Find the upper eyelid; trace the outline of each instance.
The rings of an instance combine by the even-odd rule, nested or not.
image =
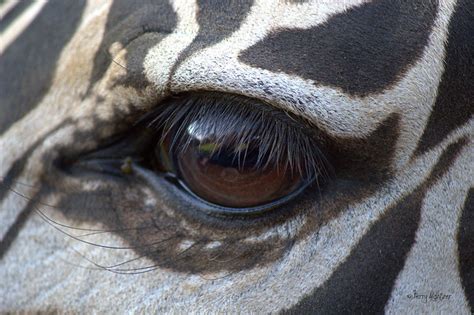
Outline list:
[[[211,99],[216,97],[221,99],[222,102],[226,102],[233,103],[233,106],[238,107],[240,102],[245,102],[241,105],[252,107],[252,110],[259,111],[264,115],[272,118],[281,123],[288,125],[297,129],[311,137],[314,137],[319,133],[314,129],[318,128],[309,121],[293,115],[292,113],[256,98],[249,98],[245,96],[236,94],[223,93],[212,91],[205,91],[202,90],[198,91],[193,91],[177,94],[171,97],[177,99],[188,96],[196,101],[196,98],[204,97],[204,99],[208,97]],[[152,126],[151,117],[157,117],[166,105],[166,100],[164,100],[153,109],[139,119],[136,124],[138,124],[149,121]],[[229,113],[234,114],[237,112]],[[177,106],[181,106],[178,103]]]
[[[318,129],[318,131],[324,130],[325,125],[320,123],[321,116],[314,114],[312,108],[318,108],[323,107],[315,97],[308,100],[306,95],[293,95],[294,99],[290,102],[283,96],[277,95],[273,93],[257,95],[248,93],[243,90],[230,91],[212,90],[206,90],[192,86],[184,88],[174,89],[168,92],[173,94],[209,92],[210,93],[228,93],[256,99],[274,109],[276,113],[285,113],[292,119],[296,118],[302,123],[306,130]],[[119,80],[125,82],[132,80],[141,82],[136,82],[138,86],[145,86],[151,84],[143,73],[142,65],[134,63],[130,64],[125,64],[116,58],[126,52],[128,58],[133,58],[141,52],[133,47],[134,42],[141,39],[145,36],[151,34],[168,34],[171,32],[163,31],[164,32],[148,31],[139,27],[139,32],[135,35],[122,42],[122,46],[112,54],[106,50],[102,51],[110,61],[112,67],[119,67],[126,70]],[[157,94],[157,99],[162,99]],[[312,105],[310,109],[309,103]]]
[[[173,94],[178,94],[191,92],[227,93],[257,99],[261,102],[266,104],[270,107],[276,109],[275,112],[282,112],[296,117],[305,124],[308,129],[320,127],[318,116],[313,115],[310,109],[306,105],[310,103],[314,105],[318,103],[316,97],[309,102],[305,102],[304,96],[292,95],[296,98],[291,103],[285,98],[273,93],[257,95],[248,93],[244,90],[237,90],[233,91],[224,89],[204,89],[190,85],[190,86],[177,89],[173,88],[169,92]],[[139,26],[139,32],[135,35],[122,42],[117,41],[122,44],[121,48],[112,54],[107,51],[102,51],[110,60],[113,66],[117,66],[127,70],[123,77],[128,82],[127,78],[137,80],[137,74],[141,76],[144,81],[146,79],[142,72],[142,65],[134,64],[122,64],[116,57],[122,54],[126,51],[128,57],[132,58],[136,55],[141,53],[138,49],[134,49],[133,45],[135,41],[142,39],[145,36],[151,34],[170,34],[170,31],[154,31],[144,30]],[[151,83],[147,81],[146,83]]]
[[[188,125],[194,120],[198,121],[201,125],[214,130],[217,142],[227,139],[228,131],[235,132],[233,141],[237,144],[243,144],[250,140],[252,136],[258,135],[262,151],[259,156],[266,156],[264,160],[286,163],[285,167],[306,169],[307,175],[313,171],[326,177],[333,171],[324,153],[325,139],[312,128],[301,122],[290,118],[289,114],[284,114],[280,111],[267,105],[261,104],[256,100],[251,100],[234,95],[209,93],[202,93],[182,96],[171,101],[166,108],[158,107],[157,113],[151,112],[141,119],[140,123],[157,128],[164,128],[168,131],[177,126],[181,133],[176,136],[181,138],[184,131],[182,127]],[[187,144],[178,142],[177,146],[186,146]]]
[[[308,132],[309,135],[314,136],[314,128],[317,128],[311,122],[300,117],[296,117],[293,113],[257,98],[249,98],[243,95],[236,94],[222,93],[214,91],[208,91],[201,90],[197,91],[192,91],[174,95],[173,98],[178,98],[183,96],[181,95],[192,95],[192,97],[201,95],[207,97],[222,96],[223,100],[234,101],[239,98],[242,100],[246,98],[250,100],[254,99],[254,103],[250,105],[263,114],[271,116],[281,122],[297,128],[303,132]],[[137,124],[147,120],[152,116],[160,112],[165,105],[159,104],[148,113],[141,117],[137,122]]]

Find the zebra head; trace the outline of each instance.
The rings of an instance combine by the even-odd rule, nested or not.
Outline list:
[[[170,312],[319,313],[470,313],[474,304],[473,124],[474,80],[474,4],[469,0],[225,1],[199,0],[81,1],[8,1],[0,4],[2,18],[0,46],[0,311]]]

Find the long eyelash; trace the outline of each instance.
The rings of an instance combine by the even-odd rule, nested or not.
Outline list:
[[[103,233],[131,230],[143,230],[149,227],[142,227],[118,229],[106,230],[89,229],[79,228],[56,221],[49,217],[38,205],[42,205],[54,208],[58,207],[49,205],[33,198],[31,198],[13,188],[13,186],[8,186],[5,188],[18,196],[24,198],[29,201],[35,201],[36,204],[33,207],[35,213],[50,226],[55,230],[79,242],[109,250],[125,250],[141,248],[149,249],[151,253],[156,250],[160,245],[165,246],[168,241],[175,239],[180,236],[176,234],[165,239],[161,239],[154,242],[137,246],[113,246],[95,243],[83,240],[81,237]],[[133,258],[108,266],[97,263],[87,257],[76,250],[72,249],[84,259],[95,266],[93,267],[83,266],[69,262],[64,260],[64,262],[79,268],[112,272],[116,274],[122,274],[126,275],[141,274],[153,271],[161,267],[166,263],[187,258],[182,255],[191,250],[197,243],[175,255],[157,264],[149,265],[143,267],[125,268],[127,267],[119,268],[146,257],[146,254],[139,255],[138,257]],[[83,231],[94,231],[96,232],[84,235],[75,235],[71,234],[62,228]],[[14,180],[13,184],[32,188],[39,187]],[[4,178],[0,177],[0,186],[5,185],[3,182]],[[222,240],[216,239],[212,241],[220,241]]]
[[[179,98],[171,99],[166,106],[158,108],[148,121],[148,127],[162,131],[161,138],[162,143],[173,129],[171,150],[185,150],[190,144],[190,138],[185,136],[185,128],[191,124],[200,129],[213,135],[216,148],[224,145],[236,147],[244,146],[254,139],[259,139],[259,148],[256,167],[266,167],[270,165],[276,165],[284,171],[289,170],[312,180],[316,176],[324,178],[330,176],[332,167],[318,146],[318,140],[305,129],[305,124],[299,122],[289,114],[262,104],[258,101],[232,95],[224,97],[218,94],[207,93],[203,95],[188,96],[184,100]],[[244,163],[247,152],[241,153],[235,155],[240,163]]]

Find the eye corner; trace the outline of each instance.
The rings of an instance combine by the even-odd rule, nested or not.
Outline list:
[[[153,110],[146,113],[133,124],[132,128],[97,151],[88,154],[81,159],[82,163],[92,165],[90,161],[99,161],[95,170],[114,173],[124,178],[136,175],[125,162],[127,158],[132,158],[134,165],[150,171],[146,176],[162,179],[161,185],[170,186],[169,190],[156,189],[164,195],[177,189],[176,199],[183,199],[186,206],[202,212],[207,216],[213,216],[219,219],[254,220],[272,215],[300,198],[305,191],[313,190],[316,197],[332,175],[332,166],[326,158],[323,142],[302,122],[282,111],[257,100],[231,94],[198,92],[172,96],[162,102]]]

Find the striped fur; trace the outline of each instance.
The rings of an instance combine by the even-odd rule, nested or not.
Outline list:
[[[470,0],[391,1],[387,0],[303,1],[228,1],[188,0],[90,1],[6,2],[1,4],[0,119],[0,311],[154,312],[333,313],[434,313],[469,314],[474,306],[474,224],[472,196],[474,173],[473,118],[474,96],[474,6]],[[73,160],[92,151],[117,134],[129,131],[136,120],[172,95],[199,91],[222,92],[252,97],[307,120],[327,141],[337,176],[316,199],[317,191],[286,207],[287,216],[257,224],[236,221],[229,225],[184,214],[189,207],[143,170],[137,173],[143,181],[120,181],[97,173],[65,172],[58,161]]]

